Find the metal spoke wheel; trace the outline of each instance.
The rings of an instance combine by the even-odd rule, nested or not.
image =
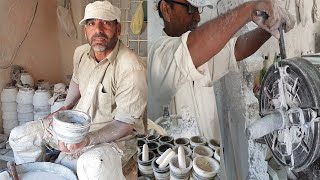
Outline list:
[[[293,58],[291,59],[283,60],[279,63],[279,67],[271,66],[267,72],[261,86],[259,103],[260,105],[260,114],[262,117],[275,112],[280,112],[286,115],[288,119],[283,129],[277,130],[265,136],[264,136],[267,143],[272,152],[274,157],[281,165],[286,166],[297,172],[304,170],[319,157],[320,141],[319,133],[320,129],[319,121],[320,93],[320,72],[308,61],[302,58]]]

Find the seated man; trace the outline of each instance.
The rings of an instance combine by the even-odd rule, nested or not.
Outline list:
[[[133,132],[144,133],[144,129],[141,117],[145,111],[147,91],[146,74],[146,70],[141,59],[123,44],[118,38],[121,32],[120,16],[120,9],[114,6],[109,1],[97,1],[87,5],[85,11],[84,17],[79,24],[84,26],[84,32],[88,43],[76,48],[74,55],[74,65],[73,74],[65,104],[60,110],[64,110],[73,109],[85,112],[91,116],[92,120],[92,124],[90,128],[90,132],[83,141],[77,144],[70,144],[66,145],[64,142],[58,141],[52,133],[51,119],[52,115],[42,120],[31,122],[13,129],[10,135],[9,141],[14,153],[16,164],[38,161],[42,161],[44,153],[44,146],[48,145],[61,151],[67,153],[84,152],[78,160],[77,167],[78,179],[125,179],[122,173],[121,158],[120,151],[115,143],[110,143],[132,134]]]

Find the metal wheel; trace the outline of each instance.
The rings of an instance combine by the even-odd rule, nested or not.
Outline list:
[[[319,119],[320,95],[320,72],[309,62],[302,58],[295,58],[281,61],[280,67],[271,66],[265,76],[261,86],[259,103],[260,105],[260,115],[263,117],[274,112],[279,111],[287,116],[288,120],[285,124],[285,129],[277,130],[265,136],[265,139],[275,158],[280,164],[298,172],[303,170],[306,168],[319,157],[320,139],[319,135],[320,133]]]

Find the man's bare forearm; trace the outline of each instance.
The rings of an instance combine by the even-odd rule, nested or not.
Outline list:
[[[248,57],[257,51],[271,36],[272,35],[268,32],[260,28],[256,28],[256,29],[246,33],[238,37],[235,47],[235,56],[237,61],[240,61]]]
[[[88,138],[89,136],[89,145],[93,145],[105,142],[111,142],[119,139],[128,135],[132,132],[133,128],[133,125],[131,124],[126,123],[119,121],[115,120],[113,121],[102,128],[96,131],[89,133]]]
[[[223,15],[206,23],[192,31],[189,35],[187,42],[188,48],[192,58],[195,66],[198,67],[206,62],[220,51],[233,36],[237,31],[252,19],[251,13],[247,13],[252,11],[254,3],[245,3]]]
[[[79,88],[79,84],[76,83],[72,80],[71,79],[68,92],[64,105],[63,109],[72,109],[77,102],[78,102],[81,97],[80,91]]]

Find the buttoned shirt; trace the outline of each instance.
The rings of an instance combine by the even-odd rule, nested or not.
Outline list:
[[[234,49],[236,38],[232,38],[221,51],[206,63],[197,68],[194,66],[187,44],[187,39],[190,32],[189,30],[180,37],[170,37],[166,35],[159,38],[151,47],[148,54],[148,118],[155,120],[163,115],[163,105],[171,104],[178,114],[181,114],[181,109],[184,107],[189,107],[191,115],[195,117],[200,135],[203,135],[210,138],[220,139],[219,123],[216,106],[213,84],[214,81],[222,77],[230,71],[237,71],[237,65],[234,53]]]
[[[141,117],[146,107],[147,95],[146,68],[142,60],[119,40],[111,53],[106,58],[99,62],[95,60],[93,51],[88,43],[77,48],[76,49],[74,55],[74,67],[72,80],[79,85],[81,97],[74,109],[86,112],[91,116],[92,125],[91,126],[90,131],[94,131],[99,129],[111,122],[115,120],[131,124],[134,124],[134,129],[140,133],[142,133],[144,129]]]

